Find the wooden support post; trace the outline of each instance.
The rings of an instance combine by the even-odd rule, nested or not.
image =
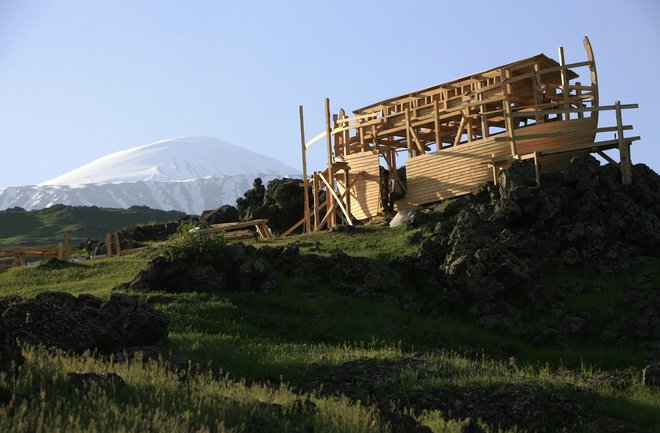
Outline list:
[[[333,135],[333,151],[335,155],[336,155],[340,154],[340,150],[339,148],[342,144],[341,140],[341,136],[339,132],[331,134]],[[338,115],[333,113],[332,118],[332,130],[336,129],[338,126]]]
[[[306,234],[311,232],[310,212],[309,193],[309,189],[307,173],[306,153],[303,106],[301,105],[299,108],[300,127],[301,141],[302,163],[303,176],[304,192],[304,218],[305,226],[304,230]]]
[[[412,138],[411,140],[410,126],[411,122],[410,121],[410,113],[409,109],[405,109],[405,116],[406,138],[406,144],[408,153],[408,157],[412,157],[414,156],[413,152],[413,148],[411,144]]]
[[[489,138],[489,129],[486,112],[487,112],[487,104],[482,104],[480,107],[482,138]],[[481,89],[487,85],[487,82],[479,81],[479,88]],[[478,96],[479,100],[484,101],[484,96],[482,92],[479,92]]]
[[[534,107],[534,110],[539,110],[540,99],[539,96],[540,90],[539,88],[538,75],[540,68],[539,64],[535,63],[533,67],[533,71],[532,84],[532,91]],[[542,116],[539,114],[535,114],[535,122],[538,124],[542,122]]]
[[[468,106],[466,109],[466,115],[465,117],[467,126],[467,130],[468,142],[471,142],[473,139],[473,131],[472,120],[471,116],[470,109]]]
[[[539,158],[539,154],[536,150],[533,155],[534,166],[535,170],[535,175],[537,187],[541,186],[540,172],[541,170]]]
[[[503,99],[503,108],[506,127],[510,142],[510,150],[513,157],[517,157],[517,148],[515,138],[514,123],[511,114],[511,104],[509,100],[510,92],[510,85],[508,81],[510,77],[510,71],[507,69],[501,69],[501,76]]]
[[[351,170],[347,167],[344,172],[345,174],[345,193],[346,199],[345,197],[346,208],[348,212],[349,215],[352,215],[351,208],[351,199],[350,190],[351,186],[350,181],[350,175],[349,170]]]
[[[63,236],[63,243],[62,260],[66,260],[67,261],[71,259],[71,249],[70,244],[69,233],[65,232]]]
[[[116,256],[121,256],[121,249],[120,245],[119,232],[115,232],[114,234],[114,238],[115,252]]]
[[[461,118],[461,120],[458,128],[457,131],[453,145],[455,146],[459,144],[464,130],[465,125],[465,121],[466,119],[464,115]]]
[[[439,119],[439,102],[438,100],[434,100],[434,124],[436,148],[436,150],[440,150],[442,146],[441,139],[441,135]]]
[[[27,258],[25,254],[24,253],[20,253],[18,254],[19,266],[26,266],[27,264]]]
[[[106,257],[111,257],[112,255],[112,237],[110,233],[106,233],[106,241],[105,239],[106,247]]]
[[[314,210],[313,208],[314,214],[314,231],[318,231],[319,227],[319,204],[318,175],[316,171],[313,171],[313,200]]]
[[[511,107],[510,102],[507,100],[503,101],[504,107],[504,111],[505,121],[507,132],[509,136],[511,156],[516,157],[517,155],[517,150],[515,134],[515,130],[513,120],[511,114]]]
[[[358,135],[361,149],[364,151],[368,150],[367,148],[367,144],[365,143],[363,127],[361,125],[358,129]],[[356,120],[356,123],[362,123],[362,121],[360,120]]]
[[[349,139],[350,139],[349,134],[349,130],[346,130],[341,132],[341,138],[343,145],[342,153],[344,156],[348,155]],[[339,112],[339,118],[342,119],[346,118],[345,111],[342,107]],[[342,122],[341,126],[345,127],[349,125],[346,123]]]
[[[62,242],[58,242],[57,247],[57,258],[60,260],[64,260],[64,254],[65,256],[64,249],[64,243]]]
[[[617,127],[617,134],[620,159],[620,169],[622,177],[622,183],[629,186],[632,182],[632,166],[630,158],[630,150],[629,143],[624,140],[623,133],[623,128],[620,101],[616,100],[615,103]]]
[[[583,103],[581,98],[579,97],[582,95],[581,82],[576,82],[575,85],[576,85],[576,89],[577,103],[577,107],[579,108],[583,108],[585,104]],[[577,114],[578,119],[580,119],[584,118],[584,113],[580,111]]]
[[[563,66],[565,66],[564,50],[563,47],[559,47],[559,62],[562,67],[560,70],[561,82],[562,95],[564,102],[563,109],[568,110],[569,109],[568,98],[569,95],[568,82],[566,70]],[[567,110],[562,116],[562,120],[570,120],[570,114]]]
[[[327,167],[328,180],[332,188],[334,184],[333,166],[332,141],[331,125],[330,121],[331,117],[330,108],[330,103],[329,98],[325,98],[325,115],[326,137],[327,157],[328,169]],[[329,190],[326,195],[328,202],[328,211],[333,207],[333,197]],[[335,227],[336,223],[335,215],[330,215],[328,222],[329,228]]]

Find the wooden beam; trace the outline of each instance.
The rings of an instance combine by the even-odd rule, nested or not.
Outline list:
[[[465,116],[461,116],[461,120],[457,130],[453,145],[455,146],[459,144],[462,136],[465,125]]]
[[[324,131],[318,134],[306,143],[306,148],[308,148],[315,142],[326,136],[327,133],[328,132]]]
[[[324,177],[322,173],[318,173],[320,178],[326,186],[326,191],[330,193],[334,198],[337,204],[344,214],[348,222],[348,225],[352,225],[352,219],[343,204],[341,199],[337,196],[336,192],[332,189],[328,180]]]
[[[537,153],[536,150],[533,154],[533,158],[535,171],[535,176],[537,187],[541,187],[541,183],[540,174],[541,170],[538,151]]]
[[[516,111],[511,113],[511,117],[527,117],[538,114],[546,115],[551,114],[559,114],[568,111],[577,113],[582,112],[590,112],[603,111],[614,110],[617,108],[613,105],[611,106],[602,106],[590,107],[576,108],[570,107],[567,109],[562,108],[560,109],[536,110],[522,111]],[[634,109],[639,108],[639,104],[622,104],[619,109]]]
[[[309,189],[307,173],[306,148],[305,141],[304,118],[303,107],[301,104],[299,107],[300,130],[301,138],[302,166],[303,173],[304,193],[304,215],[305,227],[304,231],[308,234],[311,230],[310,212],[309,201]]]
[[[329,98],[325,98],[325,118],[326,136],[327,158],[328,167],[327,168],[328,177],[330,185],[334,184],[333,167],[332,141],[331,128],[330,118],[331,118],[330,106],[330,102]],[[328,221],[329,227],[334,227],[336,223],[335,215],[331,215]],[[333,204],[333,196],[329,194],[327,195],[328,203],[328,207],[331,208]],[[334,189],[331,185],[328,189]]]
[[[426,153],[424,146],[421,144],[415,131],[411,126],[410,129],[410,133],[413,139],[413,141],[416,145],[420,155]]]
[[[567,69],[563,68],[560,71],[562,96],[564,103],[564,108],[565,110],[569,108],[568,99],[568,81],[567,77],[566,70]],[[559,47],[558,50],[559,60],[560,66],[565,66],[564,50],[563,47]],[[565,112],[561,115],[564,120],[570,120],[570,112]]]
[[[106,249],[106,257],[111,257],[112,255],[112,237],[110,233],[106,233],[105,237]]]
[[[258,224],[264,223],[268,223],[268,219],[258,219],[256,220],[237,222],[224,223],[216,224],[212,224],[209,229],[213,231],[227,231],[236,230],[242,228],[254,226]]]
[[[313,211],[314,213],[314,231],[318,231],[319,227],[319,217],[320,219],[319,210],[320,212],[319,203],[318,178],[318,174],[315,170],[313,173],[313,203],[314,207]]]
[[[442,146],[441,137],[440,125],[439,120],[439,101],[435,99],[434,104],[434,127],[436,147],[436,150],[440,150]]]
[[[119,232],[116,231],[114,234],[114,240],[115,250],[116,256],[121,256],[121,250],[119,236]]]
[[[63,236],[63,260],[67,261],[71,259],[71,251],[69,233],[65,232]]]
[[[292,232],[304,223],[306,223],[306,218],[304,217],[296,223],[283,233],[280,237],[286,237],[292,233]]]
[[[597,150],[606,150],[610,149],[617,148],[619,144],[618,138],[613,140],[609,140],[598,142],[589,143],[574,145],[556,149],[540,151],[538,155],[543,156],[561,153],[572,152],[591,149],[594,153]],[[641,140],[639,139],[642,137],[637,136],[633,137],[625,137],[624,142],[629,144],[633,141]]]
[[[406,138],[406,142],[408,153],[408,157],[413,157],[413,149],[411,145],[410,120],[410,113],[409,109],[405,109],[405,126]]]
[[[616,111],[617,133],[620,161],[620,169],[622,177],[622,182],[624,185],[628,185],[632,184],[632,166],[630,158],[630,150],[629,145],[625,140],[623,136],[623,129],[620,100],[615,102]]]
[[[604,159],[614,166],[618,168],[619,167],[619,163],[618,163],[612,158],[601,150],[596,150],[596,153]]]

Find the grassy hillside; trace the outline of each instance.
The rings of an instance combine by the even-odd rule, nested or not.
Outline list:
[[[625,429],[608,431],[660,431],[660,392],[642,386],[640,373],[645,361],[642,350],[633,343],[627,346],[575,340],[564,347],[541,347],[529,345],[517,337],[517,330],[498,335],[476,326],[432,302],[417,311],[381,300],[344,295],[329,284],[313,288],[303,279],[287,279],[276,293],[177,294],[165,293],[135,294],[171,316],[170,342],[160,350],[161,359],[117,361],[31,349],[26,352],[27,363],[16,379],[0,375],[0,385],[18,394],[34,396],[36,388],[41,402],[12,409],[0,406],[0,431],[32,432],[134,431],[205,432],[373,432],[408,431],[395,418],[382,417],[382,398],[399,394],[403,402],[422,407],[427,396],[460,394],[467,405],[473,396],[500,390],[543,396],[557,395],[579,408],[586,419],[577,432],[599,431],[589,422],[621,423]],[[130,280],[149,261],[149,255],[145,254],[75,264],[55,271],[26,266],[0,274],[1,295],[31,296],[44,290],[60,290],[108,297],[113,287]],[[256,245],[296,241],[303,251],[326,255],[342,252],[379,259],[417,253],[406,240],[411,231],[374,226],[351,233],[323,233]],[[70,371],[120,374],[127,386],[72,395],[65,377]],[[459,432],[461,408],[415,410],[398,408],[435,432]],[[576,294],[568,303],[574,308],[617,307],[628,273],[601,281],[607,288],[598,299]],[[481,420],[485,431],[496,433],[531,430],[496,427]],[[172,369],[168,361],[174,356],[185,360],[183,369]],[[645,272],[659,277],[660,270],[657,262],[645,265]],[[547,275],[551,284],[560,284],[568,275]],[[499,400],[510,400],[507,394],[500,394]]]
[[[15,210],[15,209],[0,211],[0,246],[40,245],[55,244],[62,240],[64,232],[69,232],[73,243],[78,242],[86,238],[99,239],[104,238],[105,233],[112,232],[125,227],[153,222],[174,222],[185,215],[179,211],[165,211],[136,206],[126,209],[114,209],[94,207],[56,205],[49,208],[31,211]]]

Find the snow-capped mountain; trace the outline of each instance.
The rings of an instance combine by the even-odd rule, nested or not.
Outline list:
[[[216,208],[224,204],[234,204],[237,197],[250,188],[254,179],[259,176],[265,183],[275,178],[300,176],[298,171],[274,159],[211,137],[187,137],[161,141],[107,155],[62,175],[37,185],[4,188],[0,188],[0,210],[16,206],[29,210],[47,207],[57,204],[78,205],[125,208],[135,205],[142,205],[165,210],[178,210],[191,214],[199,214],[204,210]]]

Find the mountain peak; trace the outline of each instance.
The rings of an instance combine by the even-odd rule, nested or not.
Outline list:
[[[276,160],[213,137],[195,136],[161,140],[150,144],[113,153],[100,158],[62,175],[46,181],[39,185],[76,185],[139,181],[165,182],[178,181],[188,181],[212,176],[263,175],[296,175],[298,171]]]

